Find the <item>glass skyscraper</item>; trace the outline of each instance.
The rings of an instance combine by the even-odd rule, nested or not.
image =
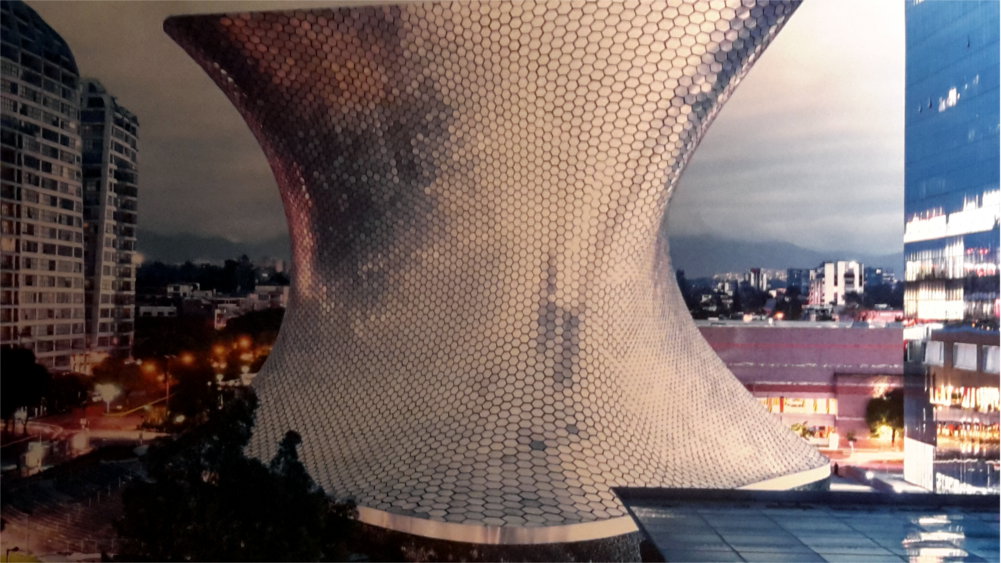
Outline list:
[[[905,479],[937,492],[996,492],[998,488],[999,399],[998,292],[999,242],[999,159],[999,13],[1001,6],[996,0],[910,0],[906,9],[906,139],[904,252],[906,265],[905,314],[918,324],[909,329],[908,362],[905,371]]]
[[[996,326],[998,318],[999,208],[999,42],[999,1],[990,0],[934,1],[910,0],[906,9],[906,117],[905,222],[904,249],[906,268],[905,315],[915,320],[944,322],[965,321]]]

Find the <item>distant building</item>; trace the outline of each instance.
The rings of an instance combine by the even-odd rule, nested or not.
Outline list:
[[[745,275],[744,280],[750,287],[760,291],[768,291],[768,282],[769,278],[767,273],[760,268],[751,268]]]
[[[819,446],[832,446],[832,432],[840,436],[840,447],[845,447],[847,438],[852,435],[860,442],[871,441],[870,432],[864,418],[868,401],[902,385],[903,359],[901,346],[902,330],[899,325],[862,328],[853,327],[851,323],[821,322],[800,322],[769,324],[763,322],[715,321],[696,321],[699,329],[710,345],[744,386],[785,425],[802,424],[813,431],[813,442]]]
[[[260,284],[244,296],[219,293],[213,289],[201,289],[200,284],[195,282],[168,283],[157,291],[155,296],[146,296],[138,308],[138,317],[200,317],[209,319],[217,330],[224,328],[230,320],[250,312],[287,307],[289,295],[289,286]]]
[[[177,317],[177,307],[172,305],[139,305],[137,315],[140,318],[172,318]]]
[[[905,274],[905,314],[918,321],[992,321],[996,326],[999,316],[999,218],[1001,214],[1001,193],[999,189],[999,154],[1001,150],[999,123],[999,4],[996,0],[946,1],[910,1],[906,9],[905,162],[905,221],[904,244]]]
[[[257,285],[255,289],[244,299],[245,303],[244,308],[255,311],[260,310],[278,308],[284,308],[287,306],[289,294],[289,286],[285,285]]]
[[[809,305],[832,305],[837,306],[845,304],[845,295],[852,293],[857,293],[861,295],[864,291],[862,265],[856,261],[838,261],[823,263],[811,273],[809,297]]]
[[[0,247],[0,345],[24,347],[33,351],[39,363],[56,372],[72,370],[74,356],[85,354],[84,251],[83,206],[81,179],[81,146],[79,126],[79,73],[72,53],[66,42],[29,7],[21,2],[1,2],[0,7],[0,60],[2,64],[2,97],[0,137],[0,200],[2,223]]]
[[[185,298],[192,297],[195,293],[200,291],[200,285],[197,283],[190,282],[192,283],[180,283],[168,284],[165,288],[165,295],[169,298]]]
[[[864,286],[894,285],[897,281],[896,277],[893,272],[880,267],[864,267]]]
[[[82,82],[81,103],[81,119],[83,146],[84,228],[86,247],[85,258],[88,349],[123,356],[130,356],[134,337],[136,258],[136,231],[138,202],[137,151],[138,120],[133,114],[119,104],[97,80],[87,79]]]
[[[789,268],[786,272],[786,277],[787,289],[795,287],[799,289],[801,295],[808,296],[810,284],[810,269]]]

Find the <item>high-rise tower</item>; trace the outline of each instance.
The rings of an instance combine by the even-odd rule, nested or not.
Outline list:
[[[998,324],[999,314],[999,219],[1001,215],[999,101],[999,31],[1001,8],[996,0],[937,1],[910,0],[906,10],[906,139],[904,252],[906,265],[905,314],[919,324],[907,332],[909,361],[905,369],[905,478],[935,492],[998,492],[999,369]]]
[[[906,65],[905,154],[905,222],[904,249],[906,268],[905,315],[921,321],[998,321],[999,214],[1001,207],[999,180],[999,4],[994,0],[970,0],[961,2],[912,0],[907,7]]]
[[[138,119],[120,104],[97,80],[85,79],[81,87],[81,121],[83,144],[84,228],[86,247],[85,257],[88,348],[93,352],[126,355],[130,354],[134,333],[135,271],[134,263],[136,239],[137,205],[137,146]]]
[[[21,2],[2,2],[0,35],[2,64],[2,121],[0,191],[2,230],[0,244],[0,344],[31,348],[39,362],[55,372],[73,369],[72,360],[85,349],[83,207],[81,189],[81,161],[79,127],[79,76],[74,57],[65,41],[30,8]]]

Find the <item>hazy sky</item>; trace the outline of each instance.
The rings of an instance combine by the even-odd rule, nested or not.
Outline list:
[[[902,247],[904,46],[903,2],[895,0],[807,0],[735,93],[709,131],[686,172],[671,207],[670,225],[673,234],[707,234],[751,240],[785,240],[819,250],[895,252]],[[27,2],[69,43],[83,75],[97,78],[140,118],[140,228],[165,233],[181,232],[254,242],[283,235],[287,230],[277,189],[263,154],[238,113],[202,70],[162,32],[162,20],[175,14],[328,6],[331,2]]]

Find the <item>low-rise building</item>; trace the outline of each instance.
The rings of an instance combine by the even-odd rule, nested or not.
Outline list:
[[[868,326],[834,322],[773,322],[701,321],[696,323],[707,341],[734,374],[758,400],[788,426],[803,425],[818,446],[844,447],[844,440],[854,438],[861,444],[873,441],[864,415],[870,400],[902,386],[903,361],[902,330],[899,325]],[[889,437],[883,437],[877,444],[885,444]]]
[[[823,263],[810,273],[809,305],[832,305],[837,306],[846,304],[845,296],[850,293],[856,293],[860,295],[864,292],[864,280],[862,264],[856,261],[832,261]]]
[[[140,305],[138,308],[138,316],[141,318],[148,318],[152,317],[159,318],[172,318],[177,316],[177,307],[173,305]]]
[[[244,308],[252,311],[276,308],[286,308],[289,295],[289,286],[285,285],[257,285],[255,289],[245,298]]]

